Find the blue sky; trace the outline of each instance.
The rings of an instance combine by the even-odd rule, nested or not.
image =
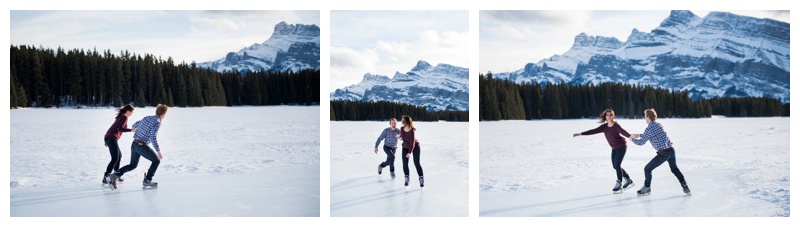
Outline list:
[[[384,75],[391,77],[397,72],[405,73],[412,69],[419,60],[425,60],[433,65],[444,63],[465,68],[469,68],[469,14],[467,10],[445,11],[341,11],[331,10],[330,15],[330,39],[331,47],[330,51],[331,69],[330,91],[360,82],[365,73]]]
[[[491,71],[496,73],[513,71],[523,68],[525,64],[538,61],[556,54],[563,54],[572,46],[575,36],[583,32],[591,36],[615,37],[624,42],[634,28],[644,32],[649,32],[656,27],[669,16],[670,11],[639,10],[617,11],[560,11],[554,10],[532,11],[486,11],[482,10],[479,17],[480,43],[480,73]],[[727,11],[732,13],[760,18],[769,18],[789,22],[789,11]],[[703,17],[712,11],[700,11],[692,10],[694,14]]]
[[[96,47],[98,51],[111,50],[115,55],[124,50],[140,54],[150,53],[163,58],[172,57],[175,62],[201,62],[215,60],[223,57],[229,52],[234,52],[244,47],[267,40],[273,32],[274,25],[282,21],[292,24],[320,24],[319,10],[299,11],[182,11],[166,10],[144,11],[111,11],[103,10],[81,11],[41,11],[15,10],[10,12],[11,45],[32,45],[55,49],[60,46],[65,49],[92,49]]]

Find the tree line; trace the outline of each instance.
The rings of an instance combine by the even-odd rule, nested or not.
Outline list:
[[[306,105],[319,104],[319,70],[304,70],[296,73],[291,71],[285,72],[260,71],[256,72],[218,72],[212,69],[200,68],[193,62],[176,64],[171,57],[165,59],[148,54],[141,55],[123,51],[118,55],[113,54],[108,50],[104,51],[76,49],[66,50],[59,48],[55,50],[23,45],[19,46],[12,45],[10,53],[11,101],[10,108],[25,107],[46,107],[119,106],[130,104],[141,107],[162,104],[185,107],[256,105]]]
[[[688,92],[658,88],[647,85],[643,86],[618,83],[602,83],[597,85],[587,84],[571,84],[567,83],[549,84],[527,83],[519,84],[506,80],[493,78],[492,73],[479,76],[480,120],[511,120],[596,118],[603,109],[612,108],[618,117],[629,118],[642,118],[643,110],[649,108],[655,108],[658,112],[660,117],[694,118],[709,117],[713,115],[721,115],[733,117],[789,116],[789,103],[783,104],[778,100],[771,98],[752,97],[736,98],[722,97],[700,100],[693,100],[688,96]]]
[[[391,118],[395,118],[399,119],[402,115],[410,115],[414,121],[469,121],[469,111],[428,111],[426,107],[403,103],[384,101],[360,101],[338,100],[330,100],[330,121],[342,120],[357,121],[383,121]]]

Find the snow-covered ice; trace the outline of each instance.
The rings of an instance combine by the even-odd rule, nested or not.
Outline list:
[[[276,216],[305,217],[318,217],[320,213],[320,148],[319,107],[274,106],[270,107],[230,107],[170,108],[159,132],[158,139],[164,157],[154,178],[160,185],[159,189],[141,190],[142,173],[151,165],[147,159],[141,159],[138,168],[124,176],[126,180],[116,192],[101,186],[101,178],[110,157],[102,139],[109,126],[113,123],[115,112],[112,108],[86,109],[19,109],[10,111],[10,211],[12,217],[25,216],[178,216],[182,217],[241,216],[272,217]],[[123,133],[119,143],[123,155],[121,165],[126,165],[130,160],[131,133]],[[153,107],[135,109],[128,122],[129,126],[146,116],[155,114]]]
[[[409,162],[410,176],[411,180],[408,189],[403,184],[402,158],[398,155],[395,161],[396,179],[392,180],[389,175],[389,167],[384,168],[380,176],[377,172],[377,165],[387,158],[382,149],[382,141],[378,153],[374,154],[374,144],[383,129],[389,126],[388,122],[346,122],[330,122],[331,131],[330,196],[330,217],[465,217],[469,215],[468,182],[469,178],[468,123],[462,122],[414,122],[421,149],[421,163],[425,177],[425,189],[420,188],[413,161]],[[399,147],[397,153],[402,153]]]
[[[650,196],[637,197],[636,192],[644,183],[644,167],[655,155],[655,151],[649,142],[643,146],[637,146],[628,140],[628,149],[622,165],[637,185],[621,194],[611,194],[615,179],[610,157],[611,149],[602,134],[572,138],[572,134],[598,127],[597,120],[555,120],[480,122],[480,216],[530,217],[553,216],[614,217],[622,216],[699,217],[790,217],[790,201],[789,118],[714,118],[703,119],[660,119],[675,147],[678,166],[685,176],[693,195],[685,196],[666,162],[653,171],[652,192]],[[642,133],[646,125],[644,119],[619,119],[619,124],[630,133]]]

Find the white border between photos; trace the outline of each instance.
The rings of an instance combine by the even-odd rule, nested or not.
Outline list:
[[[158,0],[124,1],[119,2],[94,0],[88,1],[37,0],[4,2],[2,19],[3,31],[10,32],[10,10],[76,10],[80,9],[113,10],[320,10],[321,47],[320,162],[320,217],[280,218],[265,217],[261,218],[134,218],[123,217],[81,218],[30,218],[10,217],[9,186],[0,189],[3,194],[1,212],[2,226],[37,226],[41,225],[102,226],[183,226],[191,225],[206,226],[258,225],[271,226],[299,225],[356,227],[371,226],[531,226],[579,225],[584,226],[634,226],[638,225],[653,226],[712,225],[735,226],[800,226],[796,217],[780,218],[754,218],[750,217],[714,218],[556,218],[529,217],[511,218],[479,217],[479,159],[478,84],[477,80],[479,65],[478,15],[480,10],[621,10],[629,9],[648,10],[682,9],[711,10],[771,9],[792,10],[798,7],[788,1],[764,0],[695,1],[687,0],[662,1],[606,0],[601,1],[577,0],[541,1],[507,0],[479,1],[472,0],[460,1],[426,1],[414,0],[400,1],[332,0],[296,0],[274,1],[240,0],[218,1],[180,1]],[[330,83],[329,55],[330,51],[330,14],[331,10],[469,10],[470,19],[470,104],[471,108],[469,128],[469,217],[423,218],[348,218],[330,217],[330,136],[328,87]],[[10,148],[10,112],[4,109],[1,140],[5,152],[0,157],[3,182],[9,182]],[[0,106],[8,106],[9,80],[5,78],[0,86],[3,90]],[[9,75],[9,49],[4,49],[2,57],[2,75]],[[796,134],[790,134],[792,151],[798,150],[793,144],[800,140]],[[791,155],[790,167],[796,165],[799,155]],[[791,168],[791,176],[799,176],[797,168]],[[797,188],[797,179],[791,181],[791,187]],[[793,13],[790,21],[795,21],[797,13]],[[791,39],[792,44],[797,39],[795,34]],[[10,39],[7,33],[2,39]],[[794,129],[797,123],[790,121]]]

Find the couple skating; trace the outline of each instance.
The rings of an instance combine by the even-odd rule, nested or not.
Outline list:
[[[103,185],[108,184],[113,191],[117,188],[117,183],[123,181],[122,175],[133,170],[138,166],[140,156],[152,162],[143,180],[143,187],[157,187],[157,182],[153,182],[152,179],[160,163],[162,156],[157,140],[157,133],[161,126],[161,122],[167,113],[168,106],[159,104],[156,109],[156,115],[144,117],[142,120],[135,122],[131,129],[127,128],[127,120],[132,114],[134,110],[133,106],[127,105],[119,109],[115,121],[108,130],[104,138],[106,147],[108,147],[111,155],[111,160],[107,166],[103,179]],[[119,167],[122,154],[118,144],[118,140],[123,132],[134,132],[134,140],[131,146],[131,159],[129,164],[121,168]],[[147,145],[151,143],[155,146],[155,151]],[[110,173],[113,168],[114,173]]]
[[[416,138],[416,130],[413,124],[412,117],[405,115],[401,117],[402,121],[403,127],[399,129],[395,127],[397,122],[395,118],[391,118],[389,121],[390,126],[382,131],[375,144],[374,152],[377,154],[378,150],[378,146],[383,139],[384,143],[383,149],[387,156],[386,161],[379,164],[378,169],[378,174],[381,175],[383,167],[390,166],[390,175],[394,180],[395,176],[394,162],[398,139],[402,140],[402,147],[403,169],[405,177],[405,186],[409,186],[409,170],[408,163],[413,153],[413,160],[419,179],[420,187],[424,187],[423,171],[420,162],[420,148],[418,140]]]
[[[614,111],[610,109],[606,109],[600,116],[600,127],[580,133],[573,134],[573,137],[584,135],[591,135],[603,132],[609,144],[612,148],[612,165],[616,172],[616,184],[612,191],[616,194],[621,193],[625,190],[632,188],[634,184],[627,172],[620,166],[623,160],[627,149],[626,140],[623,136],[630,138],[633,143],[642,146],[649,140],[653,147],[657,150],[657,155],[644,167],[645,177],[645,181],[643,187],[636,193],[639,195],[649,195],[651,190],[652,171],[665,162],[668,162],[670,169],[679,181],[684,193],[690,196],[690,192],[683,175],[676,165],[675,151],[672,146],[672,143],[660,123],[656,122],[657,114],[654,109],[648,109],[644,111],[644,117],[647,124],[648,125],[642,134],[630,134],[621,127],[615,120],[615,115]]]

